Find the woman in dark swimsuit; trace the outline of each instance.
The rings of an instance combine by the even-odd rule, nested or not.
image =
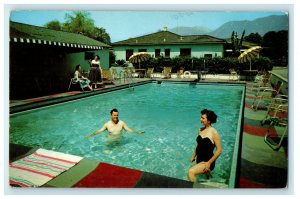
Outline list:
[[[222,151],[221,142],[220,136],[215,128],[211,126],[213,122],[216,123],[217,115],[212,111],[205,109],[201,111],[201,122],[204,128],[199,129],[198,135],[196,140],[197,144],[191,158],[191,162],[194,162],[196,157],[196,162],[197,164],[191,167],[188,172],[188,177],[190,181],[195,182],[196,178],[196,175],[200,174],[207,173],[214,169],[216,160],[220,155]],[[216,149],[215,154],[214,151],[215,147]]]

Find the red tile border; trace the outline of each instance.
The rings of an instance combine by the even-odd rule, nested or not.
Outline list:
[[[73,187],[82,187],[90,188],[94,187],[105,188],[133,188],[141,178],[143,172],[141,171],[127,168],[113,165],[101,162],[96,169],[74,185]]]
[[[245,122],[244,124],[244,131],[245,133],[257,136],[265,136],[266,132],[269,130],[269,134],[272,136],[277,136],[277,135],[276,131],[273,128],[267,129],[268,128],[258,127],[247,125]]]

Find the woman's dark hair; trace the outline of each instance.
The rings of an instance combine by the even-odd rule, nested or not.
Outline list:
[[[217,119],[217,116],[213,111],[205,109],[201,111],[201,114],[204,115],[204,113],[207,117],[207,120],[211,122],[212,123],[216,123]]]
[[[100,57],[97,55],[94,56],[98,59],[96,60],[100,60]]]
[[[111,110],[110,112],[111,116],[113,112],[117,112],[119,111],[115,108]]]
[[[77,66],[76,64],[75,71],[79,70],[80,64],[78,64]]]

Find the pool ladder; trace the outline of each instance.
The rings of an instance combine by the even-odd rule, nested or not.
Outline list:
[[[131,71],[127,70],[122,70],[120,73],[120,78],[121,76],[120,81],[121,84],[122,82],[122,76],[123,78],[123,83],[125,83],[127,79],[128,84],[128,88],[130,88],[134,89],[132,77],[132,75]]]

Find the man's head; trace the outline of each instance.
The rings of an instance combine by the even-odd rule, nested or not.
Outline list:
[[[111,120],[115,123],[118,123],[119,119],[118,120],[119,114],[119,113],[117,109],[115,108],[110,111],[111,116]]]

